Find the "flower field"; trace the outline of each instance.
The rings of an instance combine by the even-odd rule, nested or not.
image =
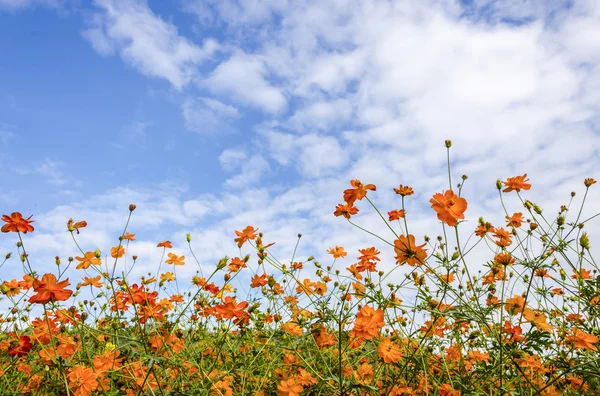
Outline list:
[[[310,395],[441,395],[600,395],[600,277],[586,229],[592,226],[596,215],[585,219],[581,214],[587,192],[596,182],[591,177],[581,182],[582,207],[571,207],[574,191],[561,208],[542,208],[534,203],[531,188],[536,182],[521,174],[495,182],[499,200],[503,202],[505,224],[493,224],[480,217],[477,226],[465,222],[469,199],[461,195],[466,175],[455,185],[448,166],[448,189],[434,194],[428,203],[443,232],[438,238],[412,234],[405,203],[419,187],[400,185],[387,193],[398,196],[398,207],[380,211],[369,197],[382,193],[375,185],[352,179],[333,215],[384,242],[395,259],[392,271],[381,271],[381,252],[370,245],[351,253],[340,245],[329,248],[330,262],[321,264],[311,256],[302,261],[275,259],[268,250],[275,242],[259,232],[260,225],[242,225],[230,235],[241,250],[219,260],[215,272],[179,279],[176,268],[196,263],[191,234],[186,235],[190,254],[175,254],[171,241],[157,243],[163,258],[149,277],[128,276],[138,257],[128,257],[129,244],[135,243],[135,233],[126,226],[113,247],[89,252],[78,243],[78,234],[86,232],[87,222],[65,219],[66,227],[81,254],[67,259],[57,256],[54,273],[39,273],[28,251],[28,236],[35,231],[35,220],[16,211],[2,216],[2,238],[10,238],[17,248],[2,261],[2,266],[23,267],[20,279],[0,279],[3,309],[0,315],[0,395],[272,395],[287,396]],[[379,214],[383,233],[365,229],[355,223],[363,210]],[[476,274],[467,263],[474,248],[484,248],[488,256]],[[522,206],[508,209],[502,200],[505,195],[516,196]],[[250,280],[247,294],[238,287],[242,276]],[[242,256],[241,247],[251,245],[254,254]],[[468,241],[458,236],[470,226]],[[136,205],[129,205],[129,217],[135,216]],[[415,298],[402,301],[406,291]],[[173,284],[186,285],[185,293]],[[452,142],[446,141],[447,156]]]

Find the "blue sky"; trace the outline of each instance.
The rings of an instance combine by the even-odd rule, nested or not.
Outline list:
[[[85,250],[110,249],[123,228],[129,202],[138,204],[131,230],[139,237],[131,251],[141,256],[141,271],[157,264],[156,242],[171,239],[182,254],[186,254],[185,233],[191,232],[202,263],[208,267],[225,255],[236,256],[233,231],[251,224],[266,232],[282,258],[291,256],[297,233],[303,233],[302,256],[326,257],[326,248],[343,244],[350,253],[378,242],[331,215],[350,179],[358,178],[379,186],[374,198],[386,212],[400,205],[391,188],[405,183],[418,191],[408,206],[413,233],[419,237],[442,232],[427,202],[433,194],[446,188],[444,139],[453,139],[454,180],[468,173],[464,194],[470,202],[465,234],[473,230],[480,215],[501,224],[503,216],[493,183],[526,172],[532,179],[531,199],[548,206],[551,213],[568,200],[570,191],[582,191],[584,177],[598,177],[598,109],[600,102],[600,7],[596,1],[489,0],[392,2],[388,1],[188,0],[167,1],[119,0],[0,0],[0,171],[3,177],[0,212],[35,215],[37,229],[25,242],[41,267],[51,269],[51,257],[77,254],[64,226],[69,217],[88,220],[89,226],[80,237]],[[384,234],[386,229],[364,204],[360,221]],[[592,192],[588,212],[598,212],[598,194]],[[1,237],[0,248],[11,251],[14,241]]]

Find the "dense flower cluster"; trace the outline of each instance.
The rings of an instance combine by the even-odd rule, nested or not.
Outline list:
[[[221,259],[211,274],[198,274],[189,281],[179,281],[176,270],[195,258],[189,233],[185,236],[191,253],[186,257],[167,240],[157,244],[163,256],[155,274],[132,281],[122,269],[136,235],[125,231],[107,252],[81,250],[68,274],[81,274],[80,281],[73,285],[65,275],[68,268],[56,257],[57,273],[39,274],[31,269],[22,234],[33,233],[32,220],[17,212],[2,216],[2,232],[19,234],[18,255],[26,271],[19,279],[1,280],[0,288],[7,311],[0,313],[0,394],[49,395],[276,395],[280,396],[321,395],[429,395],[452,396],[476,394],[501,395],[538,394],[547,396],[599,394],[600,274],[590,253],[591,241],[582,229],[589,220],[567,222],[568,206],[562,206],[556,220],[545,218],[540,207],[525,199],[523,211],[502,214],[502,228],[480,218],[468,244],[462,245],[458,230],[466,218],[467,204],[460,185],[433,195],[429,202],[445,233],[452,226],[456,239],[419,237],[409,233],[405,201],[415,193],[412,187],[401,185],[394,190],[402,208],[389,210],[385,228],[393,233],[387,252],[374,246],[359,249],[355,262],[343,246],[330,247],[331,265],[322,265],[314,257],[283,263],[273,258],[261,232],[249,225],[231,236],[241,254]],[[350,221],[359,211],[355,205],[377,190],[375,185],[352,180],[334,214]],[[466,255],[477,245],[490,247],[489,262],[476,275],[466,263]],[[499,194],[526,191],[532,187],[526,174],[497,182]],[[66,229],[75,239],[88,222],[68,220]],[[249,245],[256,251],[257,262],[240,251]],[[384,254],[394,255],[396,263],[385,263]],[[596,183],[590,177],[583,182],[586,189]],[[13,264],[9,253],[2,264]],[[164,260],[168,270],[159,270]]]

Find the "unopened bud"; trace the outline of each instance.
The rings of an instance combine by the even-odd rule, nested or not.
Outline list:
[[[452,144],[451,140],[445,140],[445,146],[446,148],[450,148],[452,145]]]
[[[96,249],[94,253],[96,258],[99,258],[97,259],[101,258],[101,251],[98,249]]]
[[[502,181],[498,179],[496,182],[496,186],[497,190],[501,190],[502,188]]]
[[[132,212],[136,209],[136,205],[134,204],[130,204],[129,207],[129,211]]]
[[[186,235],[186,240],[188,243],[191,242],[191,235],[192,234],[188,233]]]
[[[584,249],[589,250],[590,248],[590,243],[589,238],[586,232],[584,232],[580,238],[580,246]]]

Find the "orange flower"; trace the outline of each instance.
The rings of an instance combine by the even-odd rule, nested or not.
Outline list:
[[[182,266],[186,263],[184,262],[185,256],[178,256],[175,254],[170,252],[168,255],[169,259],[168,259],[165,261],[166,263],[171,265],[172,264],[178,266]]]
[[[512,238],[510,233],[504,229],[502,228],[497,228],[494,233],[494,237],[499,239],[495,241],[496,245],[500,246],[501,247],[506,247],[511,245],[512,243]]]
[[[127,240],[132,241],[136,240],[135,238],[135,234],[127,233],[120,238],[123,240]]]
[[[475,235],[481,237],[485,236],[487,232],[494,232],[495,230],[492,224],[488,222],[486,222],[486,223],[478,225],[478,226],[475,230]]]
[[[572,279],[592,280],[593,280],[592,276],[591,275],[591,270],[583,269],[582,267],[581,272],[579,272],[573,269],[572,271],[574,275],[571,276]]]
[[[461,394],[460,390],[456,390],[449,384],[443,384],[443,385],[439,387],[439,390],[440,396],[460,396]]]
[[[408,237],[401,235],[398,239],[394,241],[396,257],[396,262],[401,265],[405,263],[409,264],[411,266],[419,265],[423,264],[425,259],[427,256],[426,249],[423,249],[424,244],[417,246],[413,235],[409,234]]]
[[[587,188],[596,183],[596,180],[592,178],[587,178],[584,180],[584,184]]]
[[[514,257],[508,252],[501,252],[494,257],[494,263],[501,265],[506,266],[513,264],[515,261]]]
[[[241,248],[244,243],[249,240],[253,240],[255,239],[257,235],[255,234],[258,229],[254,229],[254,227],[250,226],[245,227],[242,232],[235,230],[235,234],[239,237],[234,239],[234,241],[238,243],[238,247],[240,247]]]
[[[547,322],[547,317],[543,312],[539,311],[535,311],[527,307],[523,312],[523,316],[526,320],[534,325],[541,330],[548,332],[552,331],[552,327]]]
[[[10,347],[8,351],[9,356],[13,356],[22,357],[27,355],[33,346],[30,337],[22,335],[14,345],[14,346]]]
[[[303,391],[304,387],[297,382],[295,378],[289,378],[287,379],[282,379],[280,384],[277,387],[279,391],[277,395],[280,396],[299,396],[302,391]]]
[[[266,274],[258,275],[253,276],[251,280],[251,288],[254,288],[264,286],[268,284],[268,282]]]
[[[352,204],[337,204],[335,212],[334,210],[334,215],[337,217],[342,216],[348,219],[353,215],[357,214],[360,211]]]
[[[41,281],[36,278],[33,282],[33,288],[35,293],[29,300],[30,303],[36,303],[45,304],[51,301],[65,301],[74,293],[70,290],[66,290],[65,287],[69,285],[68,279],[57,283],[56,275],[48,273],[43,275]]]
[[[291,335],[300,336],[303,334],[302,329],[299,325],[293,322],[288,322],[283,325],[282,326],[282,330]]]
[[[528,190],[531,188],[531,184],[527,183],[530,180],[526,178],[527,174],[522,175],[524,176],[517,176],[508,178],[506,182],[502,182],[506,187],[502,192],[508,192],[515,191],[520,192],[522,188],[524,190]]]
[[[446,274],[441,275],[442,280],[447,283],[452,283],[455,279],[455,274],[453,271],[452,273]]]
[[[242,268],[247,268],[246,261],[245,263],[244,259],[237,257],[233,257],[235,258],[232,258],[230,263],[228,266],[228,271],[231,272],[237,272]]]
[[[245,315],[245,308],[247,308],[249,304],[245,301],[238,304],[235,299],[227,295],[223,300],[223,304],[217,305],[215,307],[215,311],[220,314],[222,318],[227,319],[239,318]]]
[[[29,224],[35,221],[30,220],[32,216],[26,219],[18,212],[13,212],[10,216],[6,215],[2,215],[2,220],[8,223],[2,226],[1,231],[5,233],[12,232],[21,232],[25,234],[28,232],[33,232],[34,228]]]
[[[446,223],[450,226],[457,226],[457,219],[464,219],[464,213],[467,208],[467,203],[466,199],[459,197],[451,190],[447,190],[446,192],[434,194],[433,198],[430,200],[431,206],[437,214],[438,219]]]
[[[97,380],[97,376],[92,368],[87,368],[81,365],[78,365],[73,368],[68,375],[69,383],[69,387],[73,392],[74,396],[87,396],[91,394],[98,386]]]
[[[86,252],[83,257],[78,256],[74,257],[79,261],[79,263],[76,267],[76,269],[86,269],[90,267],[90,265],[101,265],[101,261],[100,259],[96,257],[95,252]]]
[[[522,296],[518,295],[514,295],[513,298],[510,298],[506,300],[505,305],[505,309],[509,314],[514,315],[521,313],[525,309],[526,305],[525,299]]]
[[[171,242],[167,240],[167,241],[160,242],[157,246],[158,247],[168,248],[172,248],[172,246]]]
[[[354,327],[350,332],[354,337],[368,340],[373,338],[379,334],[379,329],[385,325],[384,318],[384,313],[382,309],[375,310],[371,306],[366,305],[360,309],[356,316]]]
[[[399,188],[395,188],[393,189],[396,193],[397,194],[403,196],[409,196],[414,194],[414,192],[412,188],[407,186],[400,185]]]
[[[388,211],[389,221],[401,220],[400,219],[405,217],[405,210],[393,210],[389,212]]]
[[[379,257],[376,257],[381,253],[374,247],[369,247],[371,248],[363,249],[359,249],[359,252],[363,254],[358,258],[361,262],[372,261],[380,261]]]
[[[512,227],[518,228],[521,227],[523,220],[523,214],[520,212],[515,212],[511,217],[507,216],[505,216],[507,222],[507,226]]]
[[[598,350],[597,346],[595,345],[600,339],[592,334],[586,333],[579,329],[572,327],[572,333],[566,337],[565,341],[569,344],[571,344],[577,349],[588,349],[594,351]]]
[[[376,191],[376,186],[372,184],[364,185],[360,180],[356,179],[349,181],[353,188],[344,191],[344,199],[348,205],[352,205],[357,200],[362,200],[367,194],[368,190]]]
[[[383,359],[385,363],[395,363],[399,362],[402,357],[402,355],[400,347],[392,342],[391,339],[386,337],[382,339],[378,347],[378,355]]]
[[[125,249],[121,244],[120,246],[116,246],[111,248],[111,256],[114,258],[121,258],[125,253]]]
[[[99,275],[93,278],[89,277],[83,277],[81,286],[91,286],[95,287],[100,288],[103,286],[103,282],[100,282],[101,276]]]
[[[328,253],[333,255],[334,259],[346,257],[347,256],[347,252],[345,251],[343,247],[339,246],[334,247],[336,248],[332,248],[328,249]]]
[[[74,223],[72,218],[70,218],[67,224],[67,227],[70,232],[71,232],[75,230],[77,233],[78,234],[80,233],[79,228],[83,228],[87,226],[87,222],[86,221],[82,221]]]

